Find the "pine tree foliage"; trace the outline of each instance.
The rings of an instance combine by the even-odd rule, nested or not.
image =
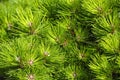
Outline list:
[[[108,61],[106,56],[102,55],[101,56],[98,54],[96,54],[93,58],[92,56],[92,60],[89,65],[91,70],[93,70],[93,73],[96,74],[96,79],[101,80],[112,80],[112,67],[110,65],[109,61]]]
[[[31,38],[22,38],[14,40],[15,41],[8,42],[1,44],[1,48],[3,48],[0,53],[1,55],[0,60],[1,58],[1,62],[0,64],[1,68],[10,68],[10,72],[9,69],[7,72],[11,75],[17,75],[15,76],[19,78],[20,73],[21,73],[21,75],[22,73],[21,78],[19,79],[24,80],[26,79],[24,79],[25,77],[22,78],[22,75],[23,75],[22,72],[27,75],[27,73],[32,73],[36,76],[36,75],[40,76],[44,75],[44,73],[41,75],[37,74],[36,72],[38,72],[42,70],[42,72],[45,71],[45,72],[51,70],[49,71],[53,70],[54,67],[61,66],[63,66],[59,64],[63,62],[64,62],[64,56],[59,50],[59,48],[55,47],[48,44],[41,43],[39,47],[38,45],[39,41],[37,41],[33,38],[29,37]],[[12,67],[13,68],[15,68],[14,71],[11,72]],[[34,71],[34,70],[36,71],[35,74],[33,73]],[[52,48],[52,51],[49,49]],[[47,68],[46,69],[46,70],[43,69]]]
[[[105,50],[107,52],[108,51],[110,53],[114,53],[112,54],[119,52],[119,46],[120,42],[119,44],[119,38],[118,40],[119,37],[117,33],[115,34],[109,34],[105,37],[102,38],[100,44]]]
[[[3,80],[119,80],[120,78],[120,38],[119,34],[120,30],[120,0],[0,0],[0,79]]]
[[[113,0],[86,0],[88,1],[84,0],[83,1],[83,5],[82,5],[85,9],[93,14],[99,14],[97,15],[104,14],[109,11],[112,7],[112,6],[115,1]]]
[[[107,35],[109,33],[113,34],[114,33],[118,31],[119,31],[119,16],[117,11],[115,9],[114,13],[113,10],[110,14],[102,16],[102,17],[95,19],[96,20],[96,24],[93,25],[93,32],[95,35],[102,36]]]

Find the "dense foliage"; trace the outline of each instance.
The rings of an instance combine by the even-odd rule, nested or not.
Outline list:
[[[0,79],[3,80],[120,80],[120,0],[0,0]]]

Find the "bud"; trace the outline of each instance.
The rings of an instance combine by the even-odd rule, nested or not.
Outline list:
[[[58,42],[59,42],[59,38],[56,38],[55,41]]]
[[[103,11],[104,10],[100,7],[97,7],[97,11],[101,14]]]
[[[20,57],[17,56],[16,59],[16,61],[20,62]]]
[[[62,44],[64,47],[67,46],[68,43],[66,39]]]
[[[29,65],[32,65],[33,64],[33,60],[30,60],[29,63]]]
[[[50,54],[49,53],[45,51],[44,54],[46,56],[50,56]]]
[[[33,23],[31,22],[29,22],[28,25],[29,26],[31,27]]]
[[[85,54],[81,53],[79,55],[80,59],[83,59],[85,56]]]
[[[29,75],[28,76],[28,80],[35,80],[33,75],[31,74]]]
[[[8,23],[8,30],[11,30],[12,26],[12,24],[10,23]]]
[[[77,75],[76,72],[74,72],[73,75],[74,79]]]

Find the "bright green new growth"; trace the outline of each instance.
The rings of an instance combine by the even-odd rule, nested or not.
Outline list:
[[[97,54],[93,57],[92,56],[92,60],[89,65],[90,69],[93,70],[93,73],[96,74],[96,79],[101,80],[112,80],[112,67],[111,67],[109,62],[108,61],[106,56],[102,55],[101,56]]]
[[[109,33],[113,34],[117,32],[118,30],[119,32],[119,15],[117,11],[115,10],[116,11],[112,11],[110,14],[101,16],[100,18],[96,18],[95,21],[96,19],[96,24],[93,25],[93,33],[96,35],[100,36],[104,36],[108,34]]]
[[[0,0],[0,79],[5,80],[119,80],[120,78],[120,20],[120,0]]]
[[[109,34],[105,37],[102,38],[100,44],[106,51],[107,52],[108,51],[110,53],[115,53],[119,52],[119,43],[120,45],[119,40],[119,36],[116,32],[115,34]]]
[[[0,68],[6,68],[6,67],[10,69],[10,72],[9,70],[7,71],[10,75],[14,75],[19,79],[20,75],[19,77],[20,74],[21,76],[20,80],[27,80],[23,78],[22,77],[22,71],[25,75],[29,75],[31,73],[35,74],[33,75],[37,76],[35,75],[42,76],[43,78],[44,74],[51,72],[52,68],[59,66],[59,67],[63,65],[59,65],[61,64],[65,61],[64,58],[64,54],[58,49],[60,48],[53,45],[47,44],[43,42],[42,41],[41,45],[39,41],[34,39],[33,37],[28,37],[30,38],[23,38],[15,39],[14,41],[10,42],[6,42],[2,44],[1,45],[1,49],[2,49],[0,53],[1,54],[0,59],[1,60],[0,64]],[[13,68],[15,68],[14,71],[11,72],[12,67]],[[37,72],[41,72],[41,71],[44,73],[38,74],[37,73]],[[33,70],[37,71],[35,72],[36,74],[33,73],[35,71]],[[49,49],[52,48],[52,51]],[[39,77],[38,79],[40,79]]]

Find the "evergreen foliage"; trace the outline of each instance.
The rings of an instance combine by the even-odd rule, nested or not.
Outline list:
[[[119,80],[120,78],[120,32],[120,0],[0,0],[0,79],[3,80]]]

